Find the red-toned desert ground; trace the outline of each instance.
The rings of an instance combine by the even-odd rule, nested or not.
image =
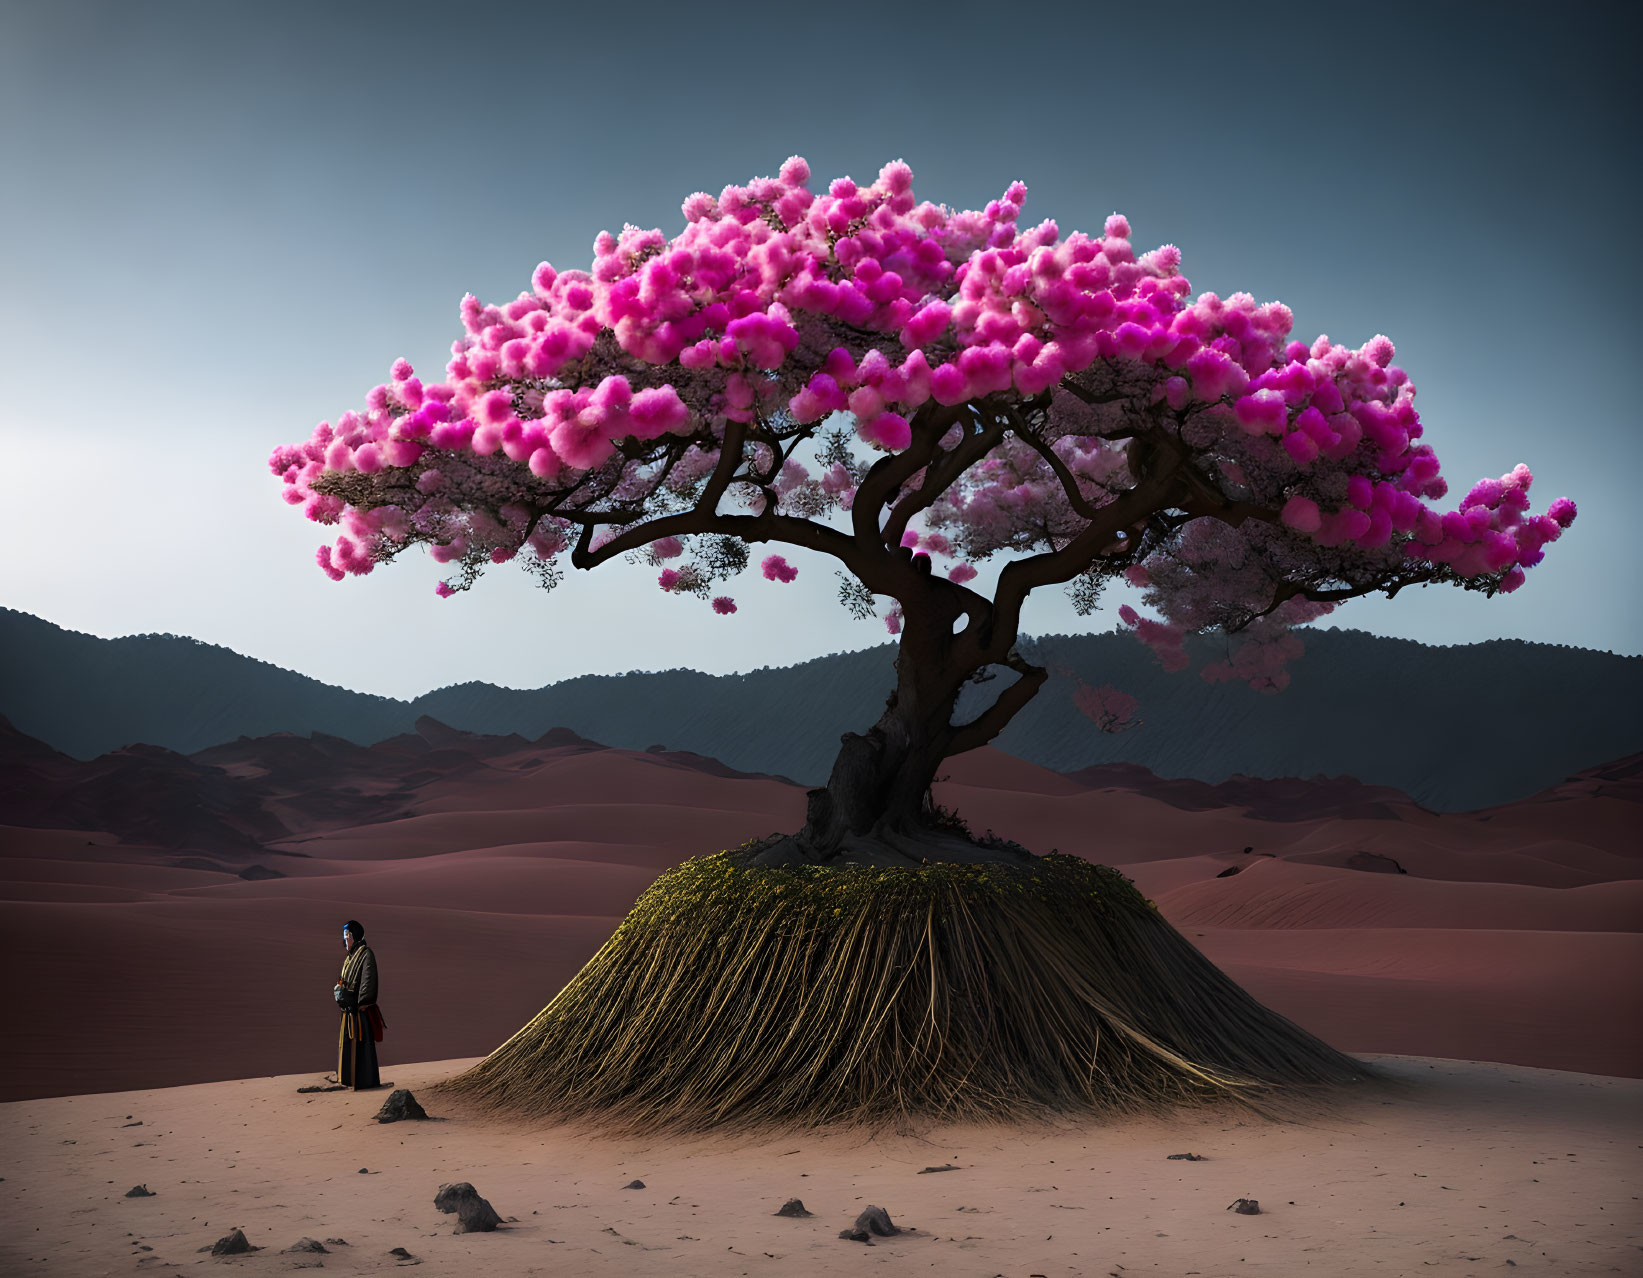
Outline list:
[[[365,750],[332,740],[276,737],[236,743],[187,759],[145,749],[83,765],[41,754],[35,764],[40,801],[126,829],[127,843],[98,830],[9,827],[0,832],[0,927],[10,1003],[0,1098],[20,1099],[322,1070],[334,1058],[335,1014],[329,993],[341,961],[340,923],[360,918],[380,958],[387,1065],[483,1054],[532,1017],[597,948],[656,873],[682,859],[801,823],[804,789],[780,779],[745,776],[693,755],[606,749],[559,731],[540,741],[470,737],[430,723],[424,735]],[[935,797],[979,830],[992,829],[1043,853],[1057,848],[1121,867],[1189,939],[1262,1001],[1342,1049],[1493,1062],[1643,1078],[1643,771],[1637,758],[1591,772],[1531,799],[1482,813],[1435,815],[1393,791],[1340,782],[1177,782],[1120,766],[1063,777],[986,748],[949,761]],[[131,844],[188,822],[227,851]],[[277,819],[282,837],[264,848],[232,831]],[[260,795],[256,812],[241,793],[209,788],[225,775]]]
[[[942,1128],[918,1136],[856,1131],[677,1140],[627,1140],[447,1109],[430,1090],[530,1018],[603,941],[635,898],[664,867],[801,821],[803,788],[685,754],[607,750],[559,731],[539,741],[469,737],[426,722],[420,734],[364,749],[325,737],[244,740],[187,758],[140,746],[81,765],[0,727],[0,789],[17,824],[0,828],[0,933],[11,1005],[0,1082],[0,1273],[79,1276],[228,1264],[366,1274],[419,1264],[425,1273],[697,1276],[946,1272],[969,1275],[1626,1274],[1643,1262],[1643,966],[1643,759],[1623,760],[1503,809],[1442,817],[1357,782],[1167,781],[1125,766],[1061,776],[987,749],[950,761],[936,799],[982,830],[1120,865],[1196,945],[1267,1004],[1412,1086],[1390,1095],[1349,1092],[1313,1120],[1273,1123],[1224,1107],[1056,1128]],[[333,1063],[340,922],[360,917],[381,957],[385,1079],[419,1090],[442,1123],[377,1125],[370,1119],[386,1093],[298,1092]],[[456,1235],[431,1202],[441,1182],[470,1180],[509,1221],[497,1233]],[[867,1248],[837,1236],[869,1202],[916,1229]],[[237,1260],[213,1260],[208,1247],[237,1226],[262,1251]],[[325,1253],[283,1251],[302,1238],[341,1239]],[[786,1197],[803,1198],[812,1218],[774,1217]],[[1258,1216],[1226,1210],[1245,1196],[1261,1202]]]
[[[372,1123],[384,1093],[297,1093],[307,1075],[10,1103],[1,1107],[0,1273],[59,1277],[236,1270],[266,1275],[322,1264],[327,1273],[370,1274],[416,1264],[427,1278],[538,1274],[596,1278],[768,1278],[932,1274],[948,1278],[1188,1278],[1254,1278],[1637,1274],[1642,1234],[1637,1200],[1643,1082],[1497,1065],[1385,1056],[1377,1063],[1412,1087],[1392,1100],[1356,1094],[1315,1122],[1274,1124],[1215,1109],[1090,1126],[938,1129],[919,1137],[829,1131],[757,1139],[627,1140],[454,1113],[430,1099],[438,1123]],[[432,1206],[440,1183],[469,1181],[508,1223],[492,1233],[452,1235],[453,1219]],[[866,1246],[837,1237],[869,1203],[913,1231]],[[394,1066],[394,1081],[430,1098],[427,1086],[470,1061]],[[200,1252],[237,1227],[260,1252],[220,1261]],[[806,1219],[773,1215],[792,1196],[814,1214]],[[305,1236],[328,1252],[281,1254]],[[1256,1199],[1259,1215],[1226,1210],[1238,1198]],[[125,1197],[139,1183],[154,1196]]]

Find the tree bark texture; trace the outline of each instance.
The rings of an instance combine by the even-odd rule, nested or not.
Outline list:
[[[878,721],[866,733],[845,733],[826,786],[809,791],[805,827],[796,834],[769,841],[752,856],[760,864],[918,864],[924,860],[975,861],[1020,861],[1026,853],[998,839],[979,843],[931,810],[930,793],[938,768],[944,759],[989,741],[1036,692],[1046,673],[1023,660],[1010,644],[985,643],[967,631],[954,636],[951,617],[913,613],[906,617],[896,664],[897,682]],[[994,663],[1009,665],[1021,677],[971,723],[955,726],[952,721],[961,690],[974,674]]]

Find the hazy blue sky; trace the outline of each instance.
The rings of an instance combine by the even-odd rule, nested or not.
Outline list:
[[[1245,291],[1292,306],[1299,336],[1392,337],[1453,486],[1530,463],[1539,505],[1572,495],[1581,518],[1516,595],[1494,599],[1437,589],[1346,606],[1336,623],[1445,644],[1508,636],[1643,653],[1643,575],[1638,572],[1639,150],[1631,52],[1617,6],[1375,5],[1075,5],[879,6],[417,5],[15,1],[0,5],[0,422],[10,543],[0,565],[0,603],[96,634],[184,633],[357,689],[404,696],[471,677],[530,687],[579,673],[689,666],[718,672],[780,664],[887,638],[837,607],[831,565],[797,556],[798,583],[737,582],[735,618],[655,590],[652,570],[611,565],[544,596],[507,568],[449,602],[432,594],[441,569],[420,555],[365,578],[332,584],[312,563],[322,531],[282,503],[265,457],[359,402],[398,355],[431,372],[443,366],[465,290],[498,302],[518,294],[538,260],[585,267],[596,232],[630,222],[677,231],[683,196],[771,172],[799,152],[821,180],[906,158],[922,198],[973,208],[1019,177],[1030,187],[1025,220],[1095,230],[1113,209],[1130,216],[1138,249],[1177,242],[1195,290]],[[1030,632],[1110,628],[1110,611],[1084,621],[1055,593],[1029,606]]]

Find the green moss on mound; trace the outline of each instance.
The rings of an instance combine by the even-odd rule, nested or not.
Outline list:
[[[1025,866],[932,864],[917,868],[747,867],[731,852],[688,861],[656,879],[600,951],[535,1019],[448,1089],[510,1112],[644,1130],[866,1122],[916,1127],[939,1121],[1016,1120],[1130,1112],[1231,1096],[1253,1104],[1327,1085],[1371,1080],[1372,1072],[1256,1002],[1175,931],[1122,873],[1055,853]]]

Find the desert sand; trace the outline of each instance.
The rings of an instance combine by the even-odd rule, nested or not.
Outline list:
[[[425,1088],[470,1061],[394,1065],[393,1082],[427,1096],[435,1122],[373,1123],[386,1092],[299,1094],[315,1078],[297,1075],[0,1105],[4,1173],[0,1273],[66,1276],[219,1271],[274,1274],[322,1264],[327,1272],[376,1273],[417,1264],[425,1274],[704,1276],[934,1273],[955,1278],[1090,1276],[1636,1274],[1643,1265],[1643,1223],[1638,1196],[1643,1160],[1643,1081],[1459,1061],[1377,1057],[1412,1088],[1394,1099],[1351,1097],[1324,1119],[1276,1124],[1226,1108],[1055,1129],[941,1128],[918,1137],[830,1130],[757,1139],[620,1140],[443,1111]],[[469,1181],[505,1220],[496,1232],[460,1234],[432,1202],[441,1183]],[[911,1231],[864,1246],[838,1236],[869,1203]],[[237,1227],[261,1251],[227,1259],[200,1252]],[[805,1219],[773,1214],[794,1196],[813,1214]],[[329,1247],[327,1254],[283,1252],[306,1237]],[[1256,1199],[1259,1215],[1227,1210],[1239,1198]],[[152,1197],[124,1197],[141,1184]]]
[[[421,1263],[429,1274],[822,1274],[862,1271],[967,1275],[1643,1273],[1643,955],[1643,759],[1623,760],[1527,800],[1484,812],[1440,815],[1355,781],[1181,783],[1118,767],[1060,776],[987,748],[949,761],[935,798],[982,831],[1120,866],[1184,934],[1256,997],[1338,1047],[1379,1061],[1415,1087],[1389,1101],[1350,1094],[1326,1118],[1276,1124],[1233,1109],[1052,1129],[940,1129],[920,1137],[857,1131],[643,1142],[454,1112],[425,1089],[501,1042],[552,998],[662,868],[802,821],[803,787],[678,753],[614,751],[558,733],[535,743],[432,730],[366,750],[330,739],[260,738],[186,758],[141,747],[80,765],[23,742],[33,824],[0,829],[0,952],[10,972],[8,1033],[0,1064],[0,1274],[112,1274],[218,1266],[370,1272]],[[334,1063],[341,921],[361,918],[382,966],[383,1078],[421,1091],[443,1123],[376,1125],[370,1118],[388,1093],[298,1093]],[[439,1184],[466,1180],[510,1220],[496,1234],[459,1235],[431,1203]],[[837,1237],[870,1202],[913,1231],[866,1246]],[[237,1226],[263,1251],[224,1260],[200,1252]],[[284,1253],[302,1238],[348,1240],[324,1253]],[[787,1197],[802,1198],[812,1217],[774,1217]],[[1260,1202],[1258,1216],[1226,1210],[1239,1197]]]
[[[779,779],[744,776],[694,756],[474,737],[444,729],[432,745],[413,738],[365,750],[332,740],[269,737],[208,751],[214,766],[256,783],[289,837],[205,856],[83,829],[0,828],[0,952],[10,973],[10,1038],[0,1060],[0,1100],[121,1090],[324,1069],[334,1059],[335,1011],[329,994],[341,963],[340,923],[360,918],[380,959],[386,1064],[485,1054],[533,1016],[602,943],[655,874],[681,860],[803,823],[804,789]],[[1074,780],[986,748],[948,761],[935,796],[978,830],[994,829],[1043,854],[1055,848],[1121,867],[1195,945],[1266,1004],[1342,1049],[1487,1061],[1643,1078],[1643,792],[1638,759],[1491,812],[1433,815],[1393,792],[1343,782],[1204,785],[1095,772]],[[142,751],[120,797],[149,831],[202,819],[203,803],[230,811],[232,794],[180,799]],[[87,770],[119,779],[117,755],[68,773],[59,807],[88,792]]]

